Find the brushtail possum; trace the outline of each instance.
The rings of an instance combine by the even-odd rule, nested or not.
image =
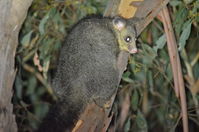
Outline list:
[[[77,120],[80,113],[82,112],[89,102],[93,101],[102,108],[104,105],[111,97],[117,89],[117,85],[119,80],[119,73],[117,67],[117,58],[120,51],[124,50],[130,53],[137,53],[136,42],[136,32],[134,27],[134,23],[132,19],[126,20],[120,17],[109,18],[105,17],[93,16],[92,17],[88,17],[81,20],[75,25],[69,33],[63,46],[61,50],[60,56],[58,62],[57,72],[53,81],[53,88],[58,98],[57,102],[53,105],[40,127],[38,131],[41,132],[62,132],[74,125],[75,121]]]

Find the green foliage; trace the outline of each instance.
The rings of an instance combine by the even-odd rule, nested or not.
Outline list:
[[[191,31],[191,27],[192,23],[189,19],[187,22],[186,21],[183,27],[183,30],[179,39],[179,50],[182,51],[180,50],[184,49],[186,42],[186,41],[189,37]]]
[[[131,108],[129,112],[133,117],[129,118],[124,126],[124,131],[132,131],[130,130],[139,131],[181,131],[182,127],[180,122],[181,116],[181,108],[179,102],[175,96],[173,88],[173,80],[171,67],[167,47],[165,46],[166,40],[164,32],[162,26],[159,21],[155,21],[141,34],[141,47],[139,53],[130,57],[129,65],[127,71],[123,75],[123,80],[122,85],[130,85],[129,89],[133,89],[130,94],[131,100]],[[199,30],[198,21],[198,13],[199,1],[193,1],[186,4],[180,0],[171,0],[170,3],[170,14],[173,19],[173,25],[181,57],[181,61],[185,82],[186,92],[187,94],[188,110],[190,129],[194,132],[199,128],[198,96],[198,92],[199,85],[195,83],[197,83],[199,75],[199,59],[198,34]],[[151,37],[153,41],[148,41]]]
[[[103,14],[107,0],[58,0],[34,0],[20,34],[19,45],[16,58],[18,72],[15,81],[15,95],[13,99],[14,105],[19,131],[32,131],[37,128],[41,120],[45,115],[49,108],[50,103],[56,99],[51,89],[50,82],[53,76],[53,72],[56,67],[57,58],[59,54],[59,50],[69,29],[75,23],[80,19],[88,14]],[[181,110],[178,99],[175,96],[173,88],[173,79],[169,56],[166,44],[166,37],[162,25],[159,21],[155,20],[141,35],[139,41],[141,45],[139,49],[139,53],[129,57],[129,63],[127,69],[123,75],[120,87],[122,87],[117,97],[115,105],[121,106],[124,101],[123,97],[128,93],[129,99],[129,110],[125,122],[122,127],[122,131],[128,132],[129,131],[143,132],[150,131],[176,131],[181,129],[182,125],[180,121],[181,115]],[[189,120],[193,130],[199,127],[199,111],[198,106],[199,94],[199,86],[197,82],[199,77],[199,48],[198,43],[199,39],[198,35],[199,29],[199,17],[198,13],[199,3],[197,0],[188,1],[176,0],[170,0],[169,7],[181,58],[182,68],[184,76],[187,96]],[[122,111],[124,107],[119,107],[118,112]],[[114,123],[116,129],[118,123]],[[116,118],[116,122],[121,121]]]

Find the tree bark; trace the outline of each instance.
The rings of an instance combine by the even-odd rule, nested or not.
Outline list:
[[[18,43],[18,38],[19,32],[23,22],[24,21],[27,14],[28,9],[30,6],[32,2],[32,0],[0,0],[0,53],[0,132],[15,132],[17,131],[17,127],[15,119],[15,117],[13,114],[13,106],[11,102],[12,98],[12,93],[13,95],[12,89],[15,77],[16,70],[14,66],[15,54]]]

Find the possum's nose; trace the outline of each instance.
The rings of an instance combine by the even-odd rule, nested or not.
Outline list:
[[[129,52],[132,54],[134,54],[138,52],[137,48],[132,48]]]

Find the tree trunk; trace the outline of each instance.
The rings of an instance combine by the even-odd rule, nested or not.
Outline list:
[[[0,10],[1,8],[0,15],[0,67],[0,132],[16,132],[17,130],[17,126],[15,121],[15,117],[13,114],[13,106],[11,102],[12,96],[12,87],[14,82],[15,76],[16,71],[14,66],[15,54],[18,43],[18,37],[21,26],[26,16],[28,9],[31,4],[32,0],[0,0]]]

